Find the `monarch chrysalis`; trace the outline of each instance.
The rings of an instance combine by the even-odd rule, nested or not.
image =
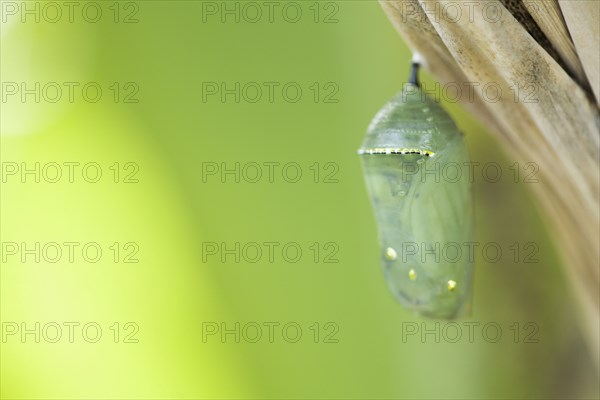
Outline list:
[[[472,242],[473,224],[472,200],[468,175],[465,169],[469,158],[462,136],[451,118],[440,105],[426,96],[420,89],[417,77],[419,63],[413,63],[411,78],[394,98],[380,110],[371,123],[359,153],[362,159],[365,178],[375,215],[381,247],[381,261],[384,275],[390,289],[400,303],[420,314],[436,318],[453,318],[469,312],[471,295],[472,260],[464,246]]]

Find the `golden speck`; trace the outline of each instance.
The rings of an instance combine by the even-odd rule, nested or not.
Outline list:
[[[408,273],[408,276],[411,281],[412,281],[416,280],[417,276],[417,275],[414,269],[410,269]]]
[[[447,283],[448,290],[452,292],[453,291],[454,291],[457,285],[457,283],[453,280],[449,280]]]
[[[395,250],[393,248],[389,247],[386,250],[386,258],[389,260],[394,260],[397,258],[397,254]]]

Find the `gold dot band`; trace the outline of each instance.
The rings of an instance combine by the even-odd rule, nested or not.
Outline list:
[[[402,155],[411,154],[415,154],[424,155],[432,158],[435,154],[434,152],[428,150],[418,149],[396,148],[370,148],[368,149],[362,149],[358,150],[358,154],[360,155],[391,154],[404,154]]]

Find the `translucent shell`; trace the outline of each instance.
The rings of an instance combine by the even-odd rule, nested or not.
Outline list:
[[[406,84],[402,91],[380,110],[370,125],[359,153],[362,160],[366,183],[376,218],[381,248],[381,263],[386,281],[393,294],[402,304],[420,314],[436,318],[456,318],[470,311],[473,268],[472,253],[464,244],[473,242],[473,208],[467,163],[469,159],[467,149],[461,134],[449,115],[436,103],[430,99],[414,84]]]

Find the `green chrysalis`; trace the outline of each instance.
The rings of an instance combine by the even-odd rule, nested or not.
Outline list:
[[[359,153],[362,159],[365,178],[375,215],[381,247],[381,261],[385,279],[394,296],[404,305],[419,314],[436,318],[454,318],[470,312],[473,265],[466,246],[473,243],[473,208],[467,164],[469,157],[462,135],[451,118],[440,105],[426,96],[420,89],[417,78],[418,64],[414,62],[411,78],[402,91],[380,110],[371,123]]]

